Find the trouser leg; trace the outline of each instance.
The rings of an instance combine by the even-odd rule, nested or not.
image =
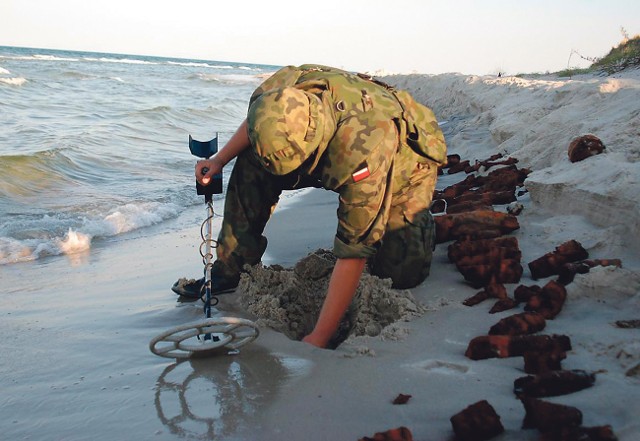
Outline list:
[[[218,238],[217,259],[214,265],[214,272],[229,277],[238,277],[245,264],[253,265],[259,263],[267,245],[267,240],[263,233],[265,227],[278,201],[286,182],[284,177],[275,176],[267,172],[253,157],[251,152],[247,150],[237,157],[227,187],[224,209],[224,217]]]

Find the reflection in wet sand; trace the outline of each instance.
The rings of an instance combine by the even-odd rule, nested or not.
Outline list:
[[[155,395],[155,405],[158,417],[171,433],[185,438],[214,440],[244,433],[250,430],[255,434],[258,429],[255,425],[255,414],[274,397],[285,379],[304,374],[308,370],[309,362],[305,360],[279,358],[263,350],[255,349],[243,352],[242,357],[232,356],[221,356],[175,363],[167,366],[157,380]]]

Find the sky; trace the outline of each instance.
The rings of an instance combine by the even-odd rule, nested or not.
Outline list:
[[[141,55],[148,55],[276,65],[316,63],[357,71],[380,73],[422,73],[435,74],[453,72],[482,75],[555,72],[570,67],[586,67],[591,63],[584,59],[604,56],[627,35],[640,35],[640,0],[322,0],[318,1],[258,0],[0,0],[0,45]]]

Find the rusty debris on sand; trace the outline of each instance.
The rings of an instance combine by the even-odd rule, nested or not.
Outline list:
[[[488,440],[504,432],[504,428],[501,422],[500,417],[488,401],[482,400],[471,405],[451,417],[450,421],[457,440],[464,441],[479,441]]]
[[[574,163],[602,153],[603,153],[606,148],[600,139],[594,135],[586,135],[580,136],[572,140],[568,148],[568,155],[570,162]]]

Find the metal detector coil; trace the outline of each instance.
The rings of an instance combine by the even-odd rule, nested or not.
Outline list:
[[[240,318],[222,317],[196,321],[172,328],[152,339],[149,345],[151,351],[155,354],[163,357],[181,359],[227,354],[238,349],[256,339],[259,334],[258,328],[252,321]]]

